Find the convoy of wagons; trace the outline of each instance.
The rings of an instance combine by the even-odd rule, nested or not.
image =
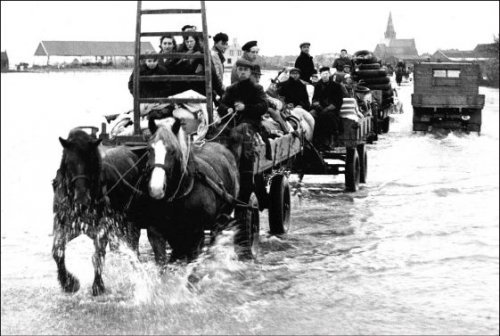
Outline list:
[[[367,178],[368,162],[366,144],[376,141],[378,134],[389,132],[389,113],[393,108],[393,102],[389,79],[378,63],[369,60],[363,52],[354,56],[360,72],[354,74],[354,79],[371,88],[371,93],[356,97],[359,100],[364,100],[370,111],[356,122],[344,118],[344,133],[333,142],[333,150],[319,151],[304,139],[304,134],[290,133],[272,140],[273,156],[271,160],[266,159],[264,145],[258,146],[252,181],[254,185],[254,192],[244,200],[250,207],[251,211],[235,212],[236,220],[245,221],[246,233],[251,242],[252,251],[257,248],[260,228],[259,211],[268,208],[270,233],[275,234],[285,233],[289,230],[291,205],[290,188],[288,181],[288,173],[297,173],[301,177],[307,174],[345,174],[345,187],[347,191],[356,191],[360,183],[365,183]],[[480,110],[484,103],[484,96],[477,94],[476,68],[465,65],[452,65],[440,64],[439,69],[430,64],[420,64],[415,67],[415,94],[411,97],[414,108],[414,130],[428,130],[427,126],[430,121],[446,119],[451,116],[451,111],[458,111],[461,122],[468,121],[466,130],[480,131]],[[106,145],[124,145],[143,149],[147,142],[147,137],[140,132],[139,123],[140,118],[139,103],[145,101],[137,97],[140,76],[136,76],[134,100],[134,120],[136,132],[133,137],[116,137],[111,139],[104,124],[99,136]],[[206,101],[209,112],[209,120],[212,121],[211,73],[208,65],[205,76],[207,93]],[[204,4],[202,0],[203,32],[198,33],[204,38],[205,48],[208,48]],[[136,46],[143,36],[154,36],[166,33],[141,33],[139,24],[137,25]],[[138,74],[139,60],[146,58],[137,46],[135,70]],[[210,53],[204,53],[205,64],[210,64]],[[444,117],[434,113],[445,108]],[[173,10],[167,13],[183,13],[182,10]],[[142,11],[142,14],[155,14],[154,11]],[[441,95],[434,90],[434,86],[439,86]],[[266,202],[258,197],[267,197]],[[450,98],[452,92],[458,93]],[[141,14],[138,9],[138,21]],[[443,121],[444,126],[450,126]],[[331,163],[332,159],[338,163]]]

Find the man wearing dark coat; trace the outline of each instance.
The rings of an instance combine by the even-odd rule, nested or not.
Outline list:
[[[292,104],[293,107],[300,106],[304,109],[308,111],[310,108],[309,95],[308,95],[306,86],[300,79],[300,70],[297,68],[292,68],[290,71],[290,78],[286,81],[282,83],[278,86],[278,94],[284,97],[286,104]]]
[[[166,97],[170,94],[171,90],[171,86],[168,82],[158,81],[141,81],[139,85],[139,91],[140,98],[145,98]],[[159,64],[157,59],[145,59],[144,64],[141,64],[139,70],[140,76],[153,76],[166,75],[169,73],[163,65]],[[133,71],[129,79],[128,86],[129,90],[132,95],[134,94],[134,73]]]
[[[220,105],[218,109],[219,116],[223,117],[229,113],[237,113],[236,119],[236,123],[248,123],[259,128],[262,115],[267,112],[268,106],[262,86],[255,84],[250,78],[253,64],[243,59],[239,59],[235,65],[237,69],[239,77],[239,81],[229,86],[220,101]]]
[[[344,65],[348,64],[352,70],[354,68],[354,64],[351,58],[348,56],[347,51],[346,49],[343,49],[342,48],[340,57],[334,60],[334,62],[332,66],[334,68],[338,71],[343,71],[344,67]]]
[[[313,62],[313,57],[309,55],[310,42],[305,42],[300,44],[301,53],[296,60],[295,64],[295,68],[297,68],[301,70],[300,77],[301,79],[311,84],[311,77],[315,71],[314,63]]]
[[[311,113],[316,119],[314,135],[314,144],[320,149],[322,149],[330,144],[330,139],[331,135],[337,136],[343,132],[342,125],[340,118],[340,111],[343,101],[343,96],[344,96],[341,84],[335,82],[330,75],[330,67],[322,67],[320,71],[321,80],[316,83],[312,101],[313,101]]]
[[[245,144],[254,143],[254,133],[260,133],[266,145],[266,159],[272,160],[272,154],[267,132],[261,123],[262,117],[268,110],[268,105],[264,91],[261,85],[255,84],[251,77],[253,66],[251,62],[244,59],[239,59],[235,65],[239,80],[227,88],[220,102],[218,110],[219,115],[223,119],[221,124],[225,125],[230,114],[236,113],[235,118],[228,124],[228,128],[225,130],[229,137],[241,137]],[[253,172],[253,166],[255,159],[255,152],[252,146],[244,145],[243,153],[238,163],[241,179],[241,186],[239,198],[246,202],[252,190]],[[258,193],[264,195],[264,191]]]

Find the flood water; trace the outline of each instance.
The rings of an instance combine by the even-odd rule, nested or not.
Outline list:
[[[235,259],[230,232],[222,235],[213,249],[192,265],[173,265],[167,274],[159,276],[152,258],[152,251],[143,232],[140,261],[126,249],[107,254],[104,276],[107,293],[99,298],[91,295],[93,244],[84,235],[71,242],[67,249],[67,266],[81,281],[81,290],[74,294],[65,294],[60,289],[52,256],[52,180],[63,152],[57,137],[66,137],[71,127],[86,124],[99,124],[103,114],[124,112],[133,105],[127,87],[128,71],[109,72],[26,74],[1,74],[1,197],[1,334],[358,334],[499,334],[499,89],[481,88],[486,97],[481,136],[457,134],[412,134],[411,125],[411,84],[399,88],[405,113],[393,116],[390,132],[368,147],[369,170],[367,183],[356,193],[343,192],[343,175],[322,177],[306,176],[303,197],[292,196],[291,232],[283,238],[268,237],[267,211],[261,214],[261,255],[256,263],[240,262]],[[201,280],[189,289],[187,277],[193,273]],[[266,87],[271,74],[267,73],[262,82]]]

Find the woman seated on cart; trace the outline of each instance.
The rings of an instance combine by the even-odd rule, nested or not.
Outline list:
[[[191,58],[184,58],[177,61],[175,68],[177,72],[182,75],[198,75],[200,76],[205,74],[204,63],[204,59],[202,58],[195,59]],[[201,44],[198,38],[193,35],[189,35],[185,39],[183,43],[179,46],[178,51],[179,53],[192,54],[203,54],[204,52]],[[178,82],[185,91],[191,89],[203,95],[206,95],[204,82],[189,82]],[[212,88],[216,95],[222,96],[224,92],[222,83],[217,74],[212,62],[211,61],[212,71]]]

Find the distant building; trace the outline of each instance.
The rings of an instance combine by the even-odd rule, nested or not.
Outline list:
[[[377,45],[374,51],[374,55],[379,58],[385,63],[390,64],[394,63],[394,60],[398,61],[399,60],[412,62],[419,59],[419,58],[414,39],[397,39],[396,34],[392,20],[392,13],[389,13],[389,17],[386,31],[384,35],[385,38]]]
[[[438,49],[431,57],[431,61],[450,62],[484,62],[494,58],[498,57],[498,51],[496,42],[491,44],[478,44],[474,50],[464,50],[452,49],[444,50]]]
[[[41,41],[36,49],[33,65],[56,65],[82,63],[108,63],[133,65],[133,61],[135,53],[135,42],[116,42],[94,41]],[[148,51],[156,51],[150,42],[141,42],[141,53]]]
[[[9,60],[6,51],[2,51],[1,54],[1,71],[4,72],[9,70]]]
[[[243,52],[240,45],[237,43],[237,39],[235,38],[234,37],[233,42],[233,43],[228,46],[228,48],[225,53],[224,56],[226,59],[223,65],[227,68],[231,68],[235,64],[237,59],[241,57],[243,54]]]

